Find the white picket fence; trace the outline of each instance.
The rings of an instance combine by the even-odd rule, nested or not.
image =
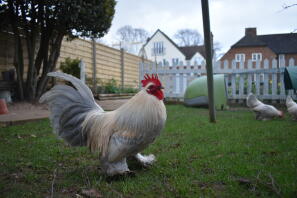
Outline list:
[[[219,61],[214,63],[214,74],[225,74],[225,80],[228,99],[239,100],[246,98],[249,93],[255,93],[260,99],[275,100],[283,100],[286,98],[286,94],[289,94],[296,98],[296,93],[292,91],[286,93],[283,82],[284,76],[284,68],[287,66],[295,66],[295,59],[290,59],[287,64],[285,61],[279,62],[276,60],[267,60],[256,62],[249,60],[245,62],[236,62],[234,61],[230,62],[226,61],[222,62]],[[170,98],[183,99],[184,93],[189,83],[194,79],[206,73],[205,62],[200,65],[177,65],[173,66],[161,64],[157,65],[153,63],[147,64],[140,63],[140,79],[142,79],[144,74],[150,74],[157,73],[165,88],[165,97]]]

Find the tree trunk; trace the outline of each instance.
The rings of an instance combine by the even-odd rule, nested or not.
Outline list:
[[[30,35],[28,33],[26,37],[27,42],[28,60],[28,68],[26,86],[26,93],[27,93],[26,97],[30,100],[33,100],[31,99],[35,98],[36,92],[36,70],[34,66],[35,52],[35,45],[36,39],[33,31]]]
[[[26,81],[26,97],[30,100],[35,97],[35,86],[36,88],[34,81],[36,73],[35,70],[34,65],[35,53],[36,33],[36,23],[34,19],[36,17],[34,17],[29,20],[27,18],[29,17],[30,19],[30,15],[34,13],[35,15],[35,5],[33,1],[31,5],[32,8],[30,13],[26,12],[26,11],[28,4],[29,3],[25,2],[19,4],[20,11],[21,17],[23,22],[26,22],[21,26],[23,26],[22,31],[25,37],[28,56],[28,69]]]
[[[40,97],[39,89],[40,79],[42,79],[42,76],[38,81],[38,77],[40,73],[41,67],[43,73],[48,70],[49,65],[48,60],[49,47],[49,43],[51,35],[51,31],[49,30],[43,29],[45,30],[42,30],[39,48],[39,50],[36,57],[34,65],[35,72],[34,81],[35,79],[34,90],[34,96],[31,100],[35,101],[36,100]],[[46,84],[48,83],[46,82],[45,82]]]
[[[13,0],[9,0],[8,2],[9,12],[11,22],[14,35],[15,48],[14,65],[16,69],[18,86],[18,94],[20,99],[23,100],[24,98],[24,91],[23,74],[24,68],[23,55],[23,51],[22,40],[21,35],[18,28],[18,21],[16,15],[16,13],[19,13],[19,10],[17,6],[14,11],[14,7]]]
[[[15,52],[14,61],[14,65],[16,69],[17,78],[18,88],[18,95],[20,99],[20,100],[24,100],[24,94],[23,71],[24,65],[23,61],[23,57],[22,42],[20,36],[14,34],[15,40]]]
[[[60,54],[60,50],[64,35],[65,34],[59,33],[61,34],[58,34],[54,41],[53,45],[51,46],[50,53],[47,63],[43,65],[43,71],[41,76],[38,82],[36,98],[37,99],[43,94],[46,88],[48,81],[49,77],[48,79],[47,73],[54,71],[58,59]]]

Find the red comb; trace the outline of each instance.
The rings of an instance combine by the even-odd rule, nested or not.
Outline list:
[[[159,81],[158,76],[157,74],[153,74],[150,76],[147,74],[144,75],[144,80],[140,81],[142,82],[142,86],[145,87],[148,83],[152,82],[153,83],[157,86],[161,86],[161,82]]]

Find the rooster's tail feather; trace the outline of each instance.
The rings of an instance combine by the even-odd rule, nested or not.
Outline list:
[[[82,132],[82,124],[86,117],[87,113],[93,110],[97,110],[103,113],[103,110],[100,106],[96,104],[91,91],[83,82],[76,78],[70,75],[59,72],[52,72],[47,74],[50,76],[60,78],[71,82],[76,89],[72,87],[65,85],[58,85],[54,86],[51,90],[45,93],[40,99],[40,103],[48,103],[51,113],[50,118],[53,128],[54,132],[58,134],[62,138],[72,146],[82,146],[86,145],[87,141],[87,134]]]

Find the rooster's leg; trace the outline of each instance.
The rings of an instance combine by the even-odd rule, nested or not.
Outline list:
[[[105,157],[101,157],[101,165],[103,170],[108,176],[119,175],[125,174],[130,172],[130,171],[126,162],[126,158],[129,154],[129,152],[131,149],[131,145],[127,143],[127,141],[116,134],[114,134],[110,139],[107,152],[106,153]]]
[[[138,152],[135,156],[135,157],[137,160],[138,161],[144,166],[149,166],[153,164],[156,160],[155,156],[153,154],[147,155],[143,155],[139,153]]]
[[[110,162],[106,159],[108,158],[102,158],[101,161],[101,165],[104,173],[108,175],[108,176],[121,175],[125,174],[130,172],[130,171],[126,162],[126,158],[123,158],[122,160],[114,162]]]

